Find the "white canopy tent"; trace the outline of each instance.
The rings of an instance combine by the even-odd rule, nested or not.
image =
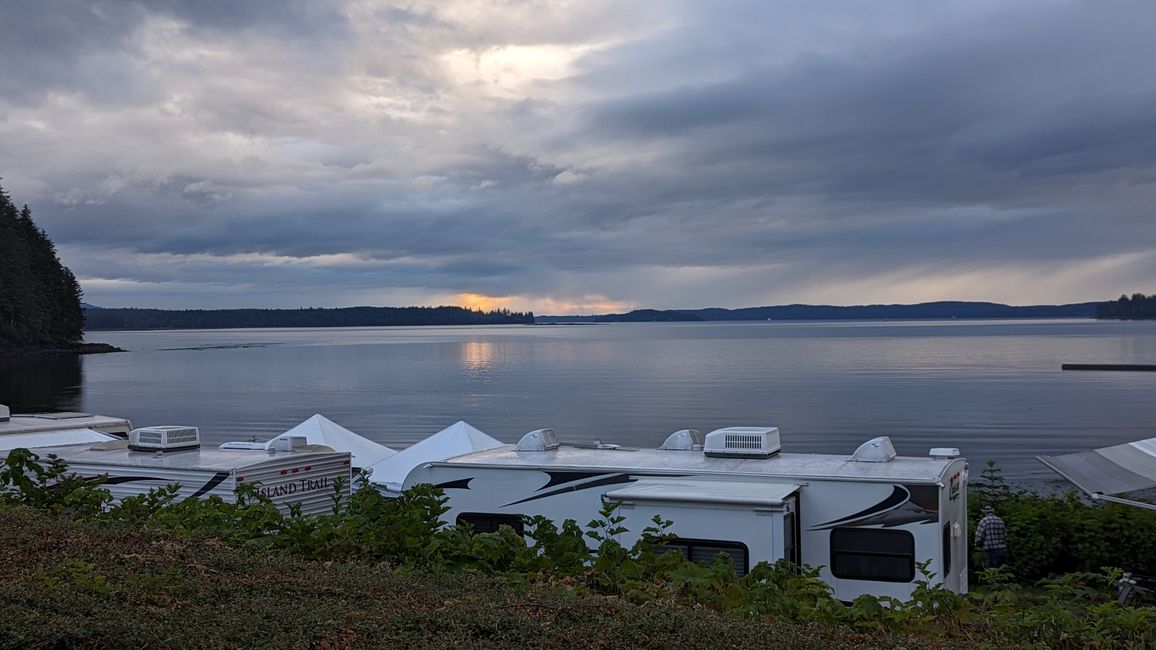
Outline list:
[[[463,421],[458,422],[403,450],[373,465],[370,480],[391,492],[400,492],[403,483],[411,470],[424,463],[443,460],[472,452],[495,448],[505,444]]]
[[[265,449],[277,447],[277,442],[292,437],[305,437],[309,445],[323,445],[338,451],[351,453],[353,468],[363,469],[396,455],[398,452],[390,448],[367,439],[341,426],[318,413],[265,443]]]
[[[1109,495],[1150,489],[1156,487],[1156,437],[1134,442],[1060,456],[1037,456],[1039,461],[1090,495],[1093,499],[1121,503],[1156,510],[1155,505]]]

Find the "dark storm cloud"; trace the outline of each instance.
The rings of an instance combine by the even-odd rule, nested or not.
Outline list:
[[[268,31],[280,37],[302,41],[304,45],[342,36],[345,18],[331,4],[309,0],[256,0],[240,2],[225,0],[48,0],[32,2],[5,0],[0,5],[0,61],[4,62],[4,74],[0,76],[0,95],[9,100],[32,101],[53,90],[84,93],[104,101],[141,101],[151,92],[139,75],[150,64],[141,48],[139,31],[150,19],[167,18],[176,21],[178,29],[206,35],[235,33],[246,30]]]
[[[299,2],[165,2],[3,3],[4,24],[27,26],[0,46],[14,73],[0,78],[0,172],[17,200],[28,200],[83,279],[91,280],[90,298],[173,295],[211,306],[214,291],[232,303],[254,290],[272,305],[313,295],[319,304],[479,293],[564,302],[568,299],[684,307],[820,300],[880,300],[965,297],[1011,300],[1108,298],[1149,275],[1156,257],[1156,79],[1149,71],[1156,54],[1156,5],[1146,2],[978,2],[949,7],[922,2],[870,3],[662,2],[555,4],[459,1],[432,5]]]

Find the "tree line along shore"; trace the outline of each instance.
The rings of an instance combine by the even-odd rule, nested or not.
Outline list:
[[[0,186],[0,354],[117,351],[113,346],[81,343],[84,330],[406,326],[447,325],[544,324],[567,322],[640,322],[752,320],[1002,318],[1077,317],[1112,319],[1156,319],[1156,297],[1138,293],[1107,302],[1017,307],[993,303],[948,301],[910,305],[876,305],[854,306],[791,305],[737,309],[656,310],[640,309],[625,313],[584,316],[544,316],[536,319],[534,313],[505,310],[480,311],[456,306],[420,307],[373,307],[277,309],[176,310],[95,307],[82,304],[83,290],[73,273],[61,263],[52,240],[33,220],[31,208],[25,204],[20,208]]]

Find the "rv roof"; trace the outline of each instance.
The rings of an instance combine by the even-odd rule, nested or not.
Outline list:
[[[657,473],[669,471],[703,474],[769,476],[805,479],[865,480],[886,482],[903,481],[922,483],[938,483],[949,466],[960,459],[942,459],[926,457],[897,457],[890,462],[871,463],[848,461],[845,455],[781,453],[768,459],[753,459],[708,457],[700,452],[647,449],[586,449],[563,446],[555,451],[535,452],[514,452],[512,444],[455,457],[438,464],[454,465],[583,469],[634,470]]]
[[[9,432],[0,437],[0,452],[18,448],[53,447],[67,445],[87,444],[119,440],[116,436],[109,434],[85,428],[44,431],[22,432],[17,433]]]
[[[126,419],[81,413],[46,413],[42,414],[13,414],[8,421],[0,422],[0,435],[11,434],[86,428],[91,429],[127,427],[129,423]]]
[[[305,460],[325,456],[332,456],[335,452],[316,453],[284,452],[269,453],[264,450],[227,450],[205,447],[182,451],[171,451],[159,456],[154,452],[134,451],[124,448],[103,451],[95,450],[91,444],[34,449],[42,458],[52,452],[68,463],[99,464],[114,466],[223,471],[249,467],[293,455]]]

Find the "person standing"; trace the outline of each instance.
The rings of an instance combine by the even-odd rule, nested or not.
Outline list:
[[[993,568],[1002,566],[1006,561],[1008,552],[1007,547],[1007,529],[1003,520],[995,514],[994,506],[988,503],[983,506],[982,511],[984,515],[979,522],[975,534],[975,543],[986,552],[985,568]]]

